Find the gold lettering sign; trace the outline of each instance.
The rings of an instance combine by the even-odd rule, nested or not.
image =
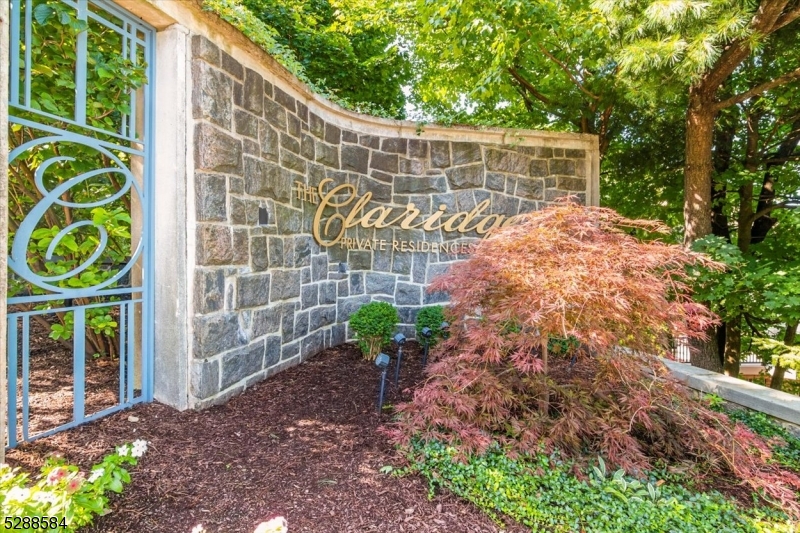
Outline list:
[[[359,226],[366,229],[373,228],[381,229],[393,226],[403,229],[421,229],[427,232],[442,229],[448,232],[466,233],[474,231],[479,235],[486,236],[494,230],[512,224],[517,217],[495,214],[483,215],[492,203],[487,199],[480,202],[470,211],[464,211],[448,214],[446,205],[442,204],[430,215],[423,217],[413,202],[402,208],[383,206],[374,207],[365,213],[362,212],[373,197],[370,191],[358,197],[355,185],[344,183],[325,190],[334,180],[327,178],[321,181],[318,187],[308,186],[301,182],[296,182],[296,199],[317,205],[312,224],[312,235],[321,246],[328,247],[338,244],[349,249],[388,250],[403,252],[439,252],[459,254],[468,253],[471,246],[465,243],[442,243],[423,241],[394,241],[344,238],[346,230]],[[332,207],[334,211],[323,225],[326,209],[330,214]],[[346,215],[338,210],[350,208]]]

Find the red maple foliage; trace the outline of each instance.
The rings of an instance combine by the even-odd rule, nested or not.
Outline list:
[[[631,230],[667,231],[659,222],[626,219],[609,209],[584,207],[567,201],[528,215],[481,242],[467,260],[456,264],[431,284],[429,291],[446,291],[450,294],[451,337],[437,348],[425,384],[416,391],[412,402],[399,406],[399,420],[386,430],[395,444],[406,445],[414,438],[443,441],[455,445],[463,454],[484,452],[494,440],[514,454],[558,451],[579,463],[600,453],[611,464],[633,473],[652,468],[656,461],[696,468],[697,473],[734,477],[793,514],[800,515],[794,490],[800,488],[800,478],[769,463],[769,446],[751,431],[708,409],[673,379],[655,355],[666,353],[674,336],[699,337],[716,318],[709,310],[691,300],[688,265],[715,266],[704,256],[658,241],[640,241]],[[552,339],[578,339],[580,347],[574,354],[547,354]]]

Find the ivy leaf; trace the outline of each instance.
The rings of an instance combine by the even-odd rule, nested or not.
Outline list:
[[[37,23],[41,24],[45,24],[51,17],[55,12],[55,11],[50,5],[46,4],[40,4],[34,8],[33,12],[33,16]]]

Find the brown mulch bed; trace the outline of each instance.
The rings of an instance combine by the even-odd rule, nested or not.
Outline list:
[[[521,532],[526,530],[515,524],[504,530],[471,505],[449,494],[438,494],[429,501],[427,484],[417,476],[399,478],[380,473],[382,466],[399,464],[399,458],[378,429],[391,418],[388,409],[379,415],[376,406],[379,372],[370,361],[362,359],[356,347],[347,345],[330,349],[251,388],[225,404],[202,411],[179,412],[159,404],[140,405],[90,424],[23,446],[8,453],[9,462],[30,470],[38,467],[49,453],[58,453],[86,468],[119,444],[141,438],[150,441],[150,450],[132,471],[132,483],[112,504],[112,513],[97,520],[91,531],[110,532],[188,533],[196,524],[202,524],[211,532],[252,532],[257,523],[275,514],[286,516],[291,532],[407,532],[424,533]],[[411,388],[422,379],[421,350],[414,342],[406,347],[399,388],[389,385],[387,404],[411,398]],[[395,360],[393,356],[388,379],[392,379]]]

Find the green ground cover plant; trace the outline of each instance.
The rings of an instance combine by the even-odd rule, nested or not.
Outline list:
[[[350,318],[349,325],[355,334],[356,339],[365,359],[373,360],[379,354],[381,349],[391,343],[391,337],[399,321],[398,311],[390,304],[386,302],[371,302],[358,309]]]
[[[423,307],[418,313],[415,324],[416,330],[417,340],[421,342],[423,338],[422,333],[423,328],[427,327],[431,329],[431,335],[429,345],[431,347],[435,346],[443,338],[444,332],[441,328],[442,323],[447,321],[444,311],[444,306],[437,305]]]
[[[786,532],[795,531],[784,515],[766,510],[743,511],[734,502],[715,492],[700,492],[688,490],[674,481],[666,481],[653,473],[643,480],[626,475],[624,469],[609,473],[602,458],[588,470],[579,471],[580,477],[576,476],[572,464],[559,459],[557,454],[550,456],[542,454],[519,456],[513,460],[496,445],[492,445],[483,455],[472,455],[465,461],[459,461],[457,448],[437,442],[414,441],[409,471],[418,473],[428,480],[431,491],[443,487],[475,504],[502,525],[502,516],[510,517],[536,531],[555,533],[604,533],[621,532],[662,533],[666,532],[703,533]]]

